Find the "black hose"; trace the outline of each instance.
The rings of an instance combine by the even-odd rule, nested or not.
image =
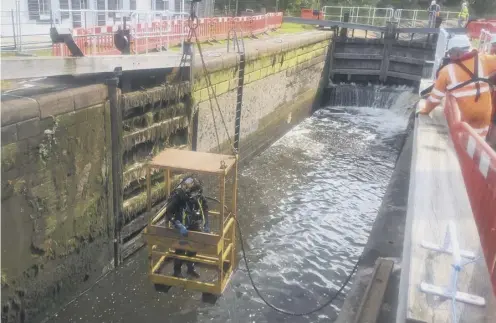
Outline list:
[[[244,247],[244,243],[240,226],[237,218],[235,218],[239,234],[239,238],[241,245],[242,253],[243,257],[251,284],[258,296],[267,306],[276,311],[280,313],[292,316],[304,316],[312,314],[319,311],[333,303],[333,302],[345,288],[358,268],[361,258],[357,261],[351,273],[347,277],[345,281],[336,293],[327,301],[321,305],[313,309],[306,312],[297,313],[285,310],[277,307],[266,300],[257,287],[254,282],[251,274],[251,270],[248,263]]]
[[[347,285],[357,270],[361,260],[361,256],[357,261],[351,272],[347,277],[345,281],[335,294],[328,300],[324,303],[313,309],[306,312],[297,313],[289,311],[279,308],[267,301],[258,288],[255,283],[251,274],[251,270],[247,259],[245,250],[244,245],[244,241],[240,225],[237,218],[234,217],[239,234],[239,241],[240,241],[243,259],[245,263],[249,279],[253,288],[258,296],[267,306],[276,311],[280,313],[292,316],[304,316],[312,314],[319,311],[333,303],[334,301],[344,289]],[[206,196],[205,198],[221,203],[218,199]]]

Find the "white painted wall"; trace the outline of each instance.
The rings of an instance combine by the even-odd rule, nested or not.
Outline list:
[[[151,1],[149,0],[136,0],[136,9],[139,10],[151,10]]]

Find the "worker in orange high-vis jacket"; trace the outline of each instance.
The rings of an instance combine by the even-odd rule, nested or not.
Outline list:
[[[437,107],[448,92],[455,97],[460,109],[462,121],[467,122],[479,134],[484,137],[486,136],[491,123],[492,109],[492,88],[488,79],[489,75],[496,72],[496,55],[480,54],[468,46],[466,47],[457,47],[451,48],[448,52],[449,60],[438,72],[437,78],[433,88],[427,100],[422,100],[418,103],[420,108],[419,114],[428,114]]]

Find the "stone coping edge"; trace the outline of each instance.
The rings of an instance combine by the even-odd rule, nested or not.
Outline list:
[[[96,84],[70,89],[37,95],[30,97],[24,97],[2,102],[1,111],[1,125],[2,127],[21,122],[27,120],[35,118],[43,119],[49,117],[82,109],[99,104],[103,103],[107,100],[108,92],[106,84]]]
[[[285,52],[321,42],[321,41],[330,40],[333,32],[323,31],[318,31],[318,32],[299,34],[294,34],[294,38],[285,37],[283,41],[277,43],[275,37],[273,42],[264,42],[264,48],[247,48],[245,55],[245,62],[249,62],[260,58]],[[205,57],[205,63],[209,72],[213,72],[239,65],[239,55],[235,53],[222,53],[222,55],[218,57]],[[202,73],[200,56],[195,57],[195,73]]]

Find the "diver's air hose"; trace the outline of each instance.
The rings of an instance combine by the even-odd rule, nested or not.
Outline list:
[[[237,218],[235,217],[236,224],[239,234],[239,239],[241,246],[243,260],[244,260],[248,275],[252,286],[258,296],[267,306],[276,311],[280,313],[292,316],[304,316],[312,314],[319,311],[333,303],[336,298],[337,298],[347,285],[357,270],[361,260],[361,256],[357,261],[351,272],[347,277],[342,285],[338,290],[331,298],[324,303],[311,310],[304,312],[298,313],[285,310],[277,307],[265,299],[256,285],[251,274],[251,270],[247,259],[245,250],[244,245],[244,241],[240,225]],[[206,196],[205,198],[221,203],[218,199]]]

